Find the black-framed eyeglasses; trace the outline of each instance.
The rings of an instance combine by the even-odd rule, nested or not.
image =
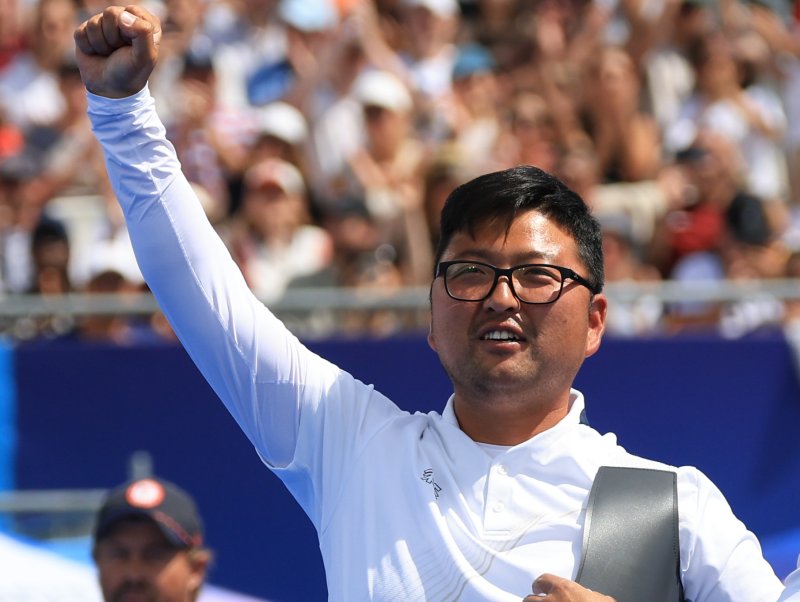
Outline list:
[[[495,289],[501,276],[505,276],[513,293],[520,302],[528,304],[548,304],[557,301],[562,294],[565,281],[569,279],[574,281],[590,290],[593,294],[597,293],[596,287],[589,281],[578,274],[572,269],[561,266],[546,264],[524,264],[506,268],[499,268],[485,262],[457,260],[440,262],[437,267],[436,277],[443,276],[446,293],[452,298],[459,301],[478,302],[487,299]]]

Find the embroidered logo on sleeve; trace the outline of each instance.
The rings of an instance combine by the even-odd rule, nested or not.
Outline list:
[[[439,499],[439,495],[442,490],[440,486],[435,482],[434,476],[433,469],[429,468],[424,470],[420,479],[432,486],[435,498],[435,499]]]

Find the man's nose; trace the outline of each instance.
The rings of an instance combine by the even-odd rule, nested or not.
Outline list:
[[[131,556],[126,562],[123,571],[126,581],[132,584],[140,584],[146,582],[147,568],[144,559],[135,556]]]
[[[484,308],[500,313],[518,310],[520,303],[514,292],[512,283],[507,276],[500,276],[493,289],[490,294],[484,302]]]

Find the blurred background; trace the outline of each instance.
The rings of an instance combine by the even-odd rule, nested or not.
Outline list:
[[[427,294],[441,206],[452,187],[486,171],[530,163],[558,175],[585,198],[603,225],[610,310],[605,348],[585,365],[577,384],[587,395],[590,420],[599,430],[616,432],[626,449],[667,462],[696,465],[718,483],[736,512],[761,538],[768,558],[782,578],[794,567],[800,548],[800,451],[796,435],[800,401],[800,9],[787,0],[142,0],[164,23],[161,57],[150,86],[170,139],[210,219],[254,290],[304,341],[412,411],[441,410],[450,387],[424,339],[428,320]],[[0,0],[0,556],[52,568],[53,586],[34,569],[28,581],[52,593],[0,592],[0,600],[96,600],[88,545],[93,513],[104,491],[131,476],[155,472],[196,494],[217,557],[206,596],[249,595],[270,600],[325,599],[324,577],[312,527],[251,449],[181,349],[141,278],[87,118],[85,93],[74,63],[72,33],[78,22],[109,5],[103,0]],[[14,574],[27,578],[21,561]]]

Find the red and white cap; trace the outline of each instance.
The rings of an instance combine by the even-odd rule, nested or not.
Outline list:
[[[187,492],[172,483],[156,477],[147,477],[124,484],[110,491],[98,513],[95,527],[94,538],[96,543],[109,535],[118,524],[125,519],[137,516],[143,516],[153,521],[171,543],[180,548],[190,548],[203,546],[203,525],[195,503]]]

